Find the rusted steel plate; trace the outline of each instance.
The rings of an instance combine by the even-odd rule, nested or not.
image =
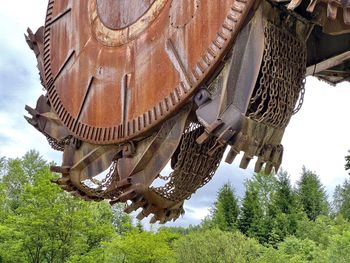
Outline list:
[[[45,29],[44,65],[45,71],[43,78],[53,109],[70,132],[82,140],[98,144],[109,144],[122,142],[136,137],[150,130],[177,110],[193,93],[202,82],[217,66],[234,40],[253,4],[254,0],[125,0],[86,0],[82,1],[70,0],[49,0]]]

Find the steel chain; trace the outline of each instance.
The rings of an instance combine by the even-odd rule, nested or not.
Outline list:
[[[302,105],[305,91],[304,86],[304,78],[306,67],[306,51],[305,42],[301,40],[283,26],[277,26],[268,21],[264,29],[265,47],[262,66],[257,86],[250,101],[248,112],[248,116],[254,120],[279,129],[285,128],[288,124],[292,115],[299,111]],[[297,108],[296,105],[299,97],[299,102]]]
[[[225,150],[224,146],[217,148],[213,154],[209,156],[208,152],[213,147],[216,142],[214,137],[210,138],[202,144],[197,144],[196,139],[203,133],[204,128],[198,124],[194,123],[191,123],[184,132],[180,147],[180,151],[177,162],[172,173],[166,179],[170,180],[162,187],[156,187],[152,189],[166,199],[177,202],[187,199],[198,189],[210,181],[219,165]]]

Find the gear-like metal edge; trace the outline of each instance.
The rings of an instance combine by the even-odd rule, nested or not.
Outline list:
[[[170,112],[174,112],[184,104],[196,90],[200,84],[218,64],[222,62],[223,57],[235,39],[238,33],[242,27],[248,14],[256,0],[234,0],[232,6],[216,37],[197,63],[192,70],[190,74],[192,85],[189,87],[184,87],[181,83],[166,97],[147,112],[134,119],[129,121],[125,124],[129,129],[125,129],[122,124],[116,127],[94,127],[80,122],[69,113],[64,107],[55,87],[55,77],[52,72],[51,65],[51,49],[50,45],[51,23],[56,18],[52,16],[55,0],[50,0],[48,4],[46,22],[45,22],[44,45],[43,61],[44,67],[44,81],[52,107],[62,122],[70,131],[76,137],[81,140],[96,144],[113,144],[127,141],[143,134],[164,120],[169,117]]]

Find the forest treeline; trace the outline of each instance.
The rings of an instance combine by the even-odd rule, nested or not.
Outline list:
[[[49,164],[35,151],[30,151],[22,157],[16,159],[0,158],[0,262],[72,262],[191,262],[318,262],[350,262],[350,179],[346,178],[343,184],[336,187],[332,198],[328,197],[325,188],[316,173],[304,167],[298,182],[293,186],[286,171],[280,171],[277,175],[256,174],[245,183],[245,194],[241,200],[237,197],[231,184],[224,184],[217,194],[216,200],[208,216],[199,225],[186,228],[165,226],[153,231],[145,231],[141,222],[133,223],[132,218],[123,212],[123,205],[116,205],[111,208],[107,202],[85,202],[63,191],[50,181],[59,177],[49,171]],[[350,169],[350,156],[347,156],[345,169]]]

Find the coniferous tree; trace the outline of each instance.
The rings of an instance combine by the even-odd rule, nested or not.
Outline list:
[[[346,162],[345,167],[346,170],[350,170],[350,155],[349,155],[345,157]]]
[[[304,215],[296,194],[294,189],[292,187],[288,173],[285,171],[281,170],[277,175],[276,187],[275,192],[270,205],[269,209],[269,213],[270,221],[272,225],[272,229],[270,238],[269,243],[275,245],[279,242],[283,241],[285,237],[289,235],[293,235],[296,233],[298,221],[302,219]]]
[[[274,198],[274,203],[277,209],[281,212],[286,214],[291,213],[291,211],[294,205],[295,205],[295,201],[296,197],[292,187],[291,184],[288,173],[282,170],[277,174],[276,191]]]
[[[246,182],[246,190],[244,198],[242,202],[241,212],[239,218],[239,227],[240,231],[250,237],[254,237],[258,239],[260,243],[268,243],[270,238],[271,228],[271,219],[269,215],[269,211],[272,200],[275,193],[276,183],[276,177],[272,174],[256,173],[254,177]]]
[[[257,235],[255,234],[259,232],[259,228],[260,220],[261,220],[263,216],[263,212],[259,203],[259,201],[258,192],[252,189],[247,189],[245,193],[245,196],[242,203],[241,211],[239,219],[239,228],[242,233],[251,236],[255,236]]]
[[[329,206],[327,201],[327,197],[325,189],[320,180],[317,174],[303,167],[300,181],[297,183],[297,187],[298,197],[303,208],[303,209],[310,220],[316,220],[317,217],[321,215],[327,215],[329,210]]]
[[[238,200],[231,185],[229,183],[225,183],[221,188],[218,193],[217,200],[214,207],[212,217],[212,224],[220,228],[218,229],[229,231],[235,229],[237,226],[237,220],[239,212]]]

